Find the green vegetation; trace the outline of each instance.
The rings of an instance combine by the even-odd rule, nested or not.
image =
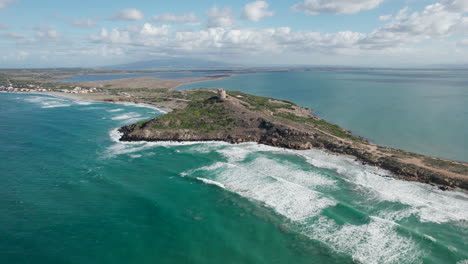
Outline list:
[[[349,139],[360,142],[363,142],[363,140],[348,133],[343,129],[337,125],[329,123],[323,120],[316,119],[303,117],[299,116],[289,113],[275,113],[274,115],[281,118],[290,120],[296,122],[302,123],[306,123],[314,126],[315,127],[331,134],[338,137],[343,138]]]
[[[286,101],[263,97],[247,94],[241,92],[233,91],[227,91],[228,95],[239,99],[245,102],[241,104],[253,110],[268,110],[276,113],[278,109],[285,109],[294,110],[293,103]]]
[[[430,166],[443,169],[457,173],[464,175],[468,175],[468,166],[467,166],[450,161],[434,158],[429,157],[425,157],[423,160],[425,164],[426,164]]]
[[[195,90],[191,92],[183,92],[175,91],[169,95],[173,98],[188,100],[193,101],[201,101],[206,100],[217,95],[213,92],[208,90]]]
[[[189,129],[204,132],[208,132],[221,129],[228,130],[232,129],[231,125],[233,124],[235,120],[227,114],[227,111],[223,104],[219,103],[215,100],[204,100],[206,101],[191,102],[187,108],[176,110],[160,117],[152,124],[152,127],[156,129]]]
[[[136,127],[140,129],[144,127],[149,121],[152,121],[150,120],[143,120],[145,121],[141,121],[136,124]]]

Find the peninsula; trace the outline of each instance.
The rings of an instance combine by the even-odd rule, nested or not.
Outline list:
[[[318,117],[312,114],[310,109],[303,108],[291,102],[258,96],[232,91],[200,89],[187,91],[174,91],[172,97],[178,97],[184,105],[167,114],[145,121],[123,127],[119,130],[123,133],[121,141],[223,141],[233,143],[252,142],[279,147],[300,150],[316,148],[325,150],[335,154],[348,155],[365,164],[376,166],[389,171],[397,178],[431,184],[446,190],[468,190],[468,164],[464,163],[431,157],[396,149],[376,145]]]
[[[196,79],[157,79],[147,77],[105,81],[71,83],[56,81],[63,78],[83,74],[121,74],[121,72],[103,72],[86,69],[49,70],[36,69],[16,71],[0,71],[0,89],[3,85],[5,91],[41,93],[84,100],[139,103],[153,105],[170,113],[119,129],[123,134],[121,141],[223,141],[232,143],[251,142],[292,149],[302,150],[315,148],[341,155],[347,155],[362,163],[378,167],[390,171],[397,178],[431,184],[446,190],[468,191],[468,163],[437,158],[401,150],[377,145],[346,130],[313,115],[311,110],[287,101],[263,97],[232,91],[225,91],[220,93],[216,90],[205,89],[187,90],[173,90],[179,85],[190,82],[210,80],[225,77],[224,75],[213,75]]]

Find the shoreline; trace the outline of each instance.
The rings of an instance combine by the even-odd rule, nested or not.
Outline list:
[[[239,75],[240,74],[228,74],[217,77],[218,76],[212,76],[214,77],[208,80],[198,80],[190,82],[185,83],[178,85],[177,86],[170,89],[169,90],[173,91],[180,87],[184,85],[195,83],[204,82],[209,82],[217,80],[219,80],[223,79],[228,78]]]
[[[175,131],[175,134],[160,134],[156,138],[141,137],[141,135],[128,137],[130,130],[125,133],[126,138],[121,137],[120,141],[134,142],[138,141],[151,142],[157,141],[172,142],[205,142],[209,141],[235,143],[253,142],[283,149],[319,149],[336,156],[348,157],[354,159],[364,165],[368,165],[380,168],[390,172],[400,179],[427,183],[445,190],[455,190],[467,192],[468,184],[466,170],[461,167],[468,165],[464,162],[437,158],[377,145],[361,139],[362,143],[354,143],[348,139],[337,137],[319,129],[318,133],[324,138],[318,138],[314,133],[310,134],[305,126],[297,127],[290,129],[299,129],[292,134],[288,132],[281,136],[268,133],[266,139],[260,139],[263,135],[258,133],[253,138],[248,133],[244,136],[239,135],[232,137],[227,134],[223,136],[206,136],[184,130]],[[162,113],[160,117],[171,115],[172,109],[150,101],[143,99],[138,102],[134,97],[123,97],[111,99],[105,98],[98,98],[104,94],[74,94],[48,91],[50,92],[12,92],[15,93],[43,95],[85,102],[102,102],[126,105],[132,105],[154,109]],[[460,167],[456,169],[436,166],[432,162],[450,163],[450,166]],[[195,94],[201,90],[183,90],[181,94]],[[281,123],[272,123],[274,128],[283,130]],[[229,97],[238,102],[238,106],[242,105],[239,98]],[[402,156],[401,160],[390,158],[395,155]],[[182,111],[187,108],[187,102],[184,107],[175,108]],[[202,89],[204,93],[211,93],[214,91]],[[317,118],[307,111],[308,115],[318,120]],[[191,100],[174,99],[189,102]],[[291,119],[285,125],[291,125]],[[305,111],[308,109],[295,106]],[[268,125],[261,130],[268,130]],[[428,166],[426,159],[431,161]],[[264,112],[261,116],[266,117]],[[147,135],[152,135],[148,131]]]
[[[162,113],[162,114],[166,114],[174,110],[166,108],[159,107],[155,105],[144,103],[130,102],[132,101],[122,102],[117,102],[101,100],[96,100],[79,98],[79,96],[74,96],[78,94],[74,94],[57,92],[7,92],[1,91],[0,93],[13,94],[17,94],[38,95],[49,96],[57,98],[69,99],[71,100],[85,102],[90,102],[90,103],[94,102],[105,103],[125,105],[130,105],[147,108],[153,109],[158,111]]]
[[[141,141],[153,142],[164,141],[190,142],[221,141],[235,144],[249,142],[287,149],[299,150],[314,149],[320,149],[335,155],[351,157],[362,164],[377,167],[391,172],[394,177],[400,179],[425,183],[447,190],[463,190],[468,191],[468,163],[437,158],[374,144],[364,139],[354,136],[338,126],[318,118],[312,114],[306,109],[289,102],[255,96],[243,93],[228,91],[229,96],[224,99],[211,95],[204,99],[199,99],[177,111],[160,116],[150,120],[122,127],[119,131],[123,133],[120,141],[136,142]]]

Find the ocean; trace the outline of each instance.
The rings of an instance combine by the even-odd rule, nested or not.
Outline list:
[[[424,70],[365,70],[343,71],[328,71],[296,72],[268,72],[233,76],[228,78],[205,82],[186,84],[177,89],[208,88],[221,88],[240,91],[262,96],[284,99],[312,109],[317,116],[343,127],[378,144],[402,149],[432,156],[468,162],[468,70],[436,71]]]
[[[77,101],[41,95],[0,93],[0,226],[0,263],[300,263],[468,263],[468,195],[457,192],[445,192],[424,184],[402,181],[389,177],[385,171],[360,164],[349,158],[332,155],[318,150],[298,151],[275,148],[251,143],[234,145],[214,142],[198,143],[118,143],[118,127],[162,114],[160,110],[136,105]]]

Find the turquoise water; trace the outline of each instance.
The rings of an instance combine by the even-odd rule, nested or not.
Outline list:
[[[37,95],[0,93],[0,181],[0,263],[386,263],[465,263],[468,258],[468,195],[455,192],[443,192],[426,185],[384,177],[387,172],[357,164],[351,159],[329,155],[320,151],[291,151],[253,144],[230,145],[222,143],[119,143],[116,127],[161,114],[159,110],[128,105],[82,102]]]
[[[161,79],[167,79],[190,78],[196,78],[208,76],[213,75],[223,74],[225,72],[217,71],[206,72],[200,71],[192,71],[188,72],[168,72],[146,73],[132,73],[126,74],[90,75],[81,75],[70,78],[64,79],[58,81],[65,82],[79,82],[102,81],[106,81],[123,79],[143,77],[149,77]]]
[[[235,76],[219,80],[184,85],[179,89],[186,89],[204,87],[210,88],[214,87],[241,91],[263,96],[285,99],[314,110],[314,113],[376,143],[429,155],[468,162],[468,71],[361,71],[286,72],[262,73]]]

